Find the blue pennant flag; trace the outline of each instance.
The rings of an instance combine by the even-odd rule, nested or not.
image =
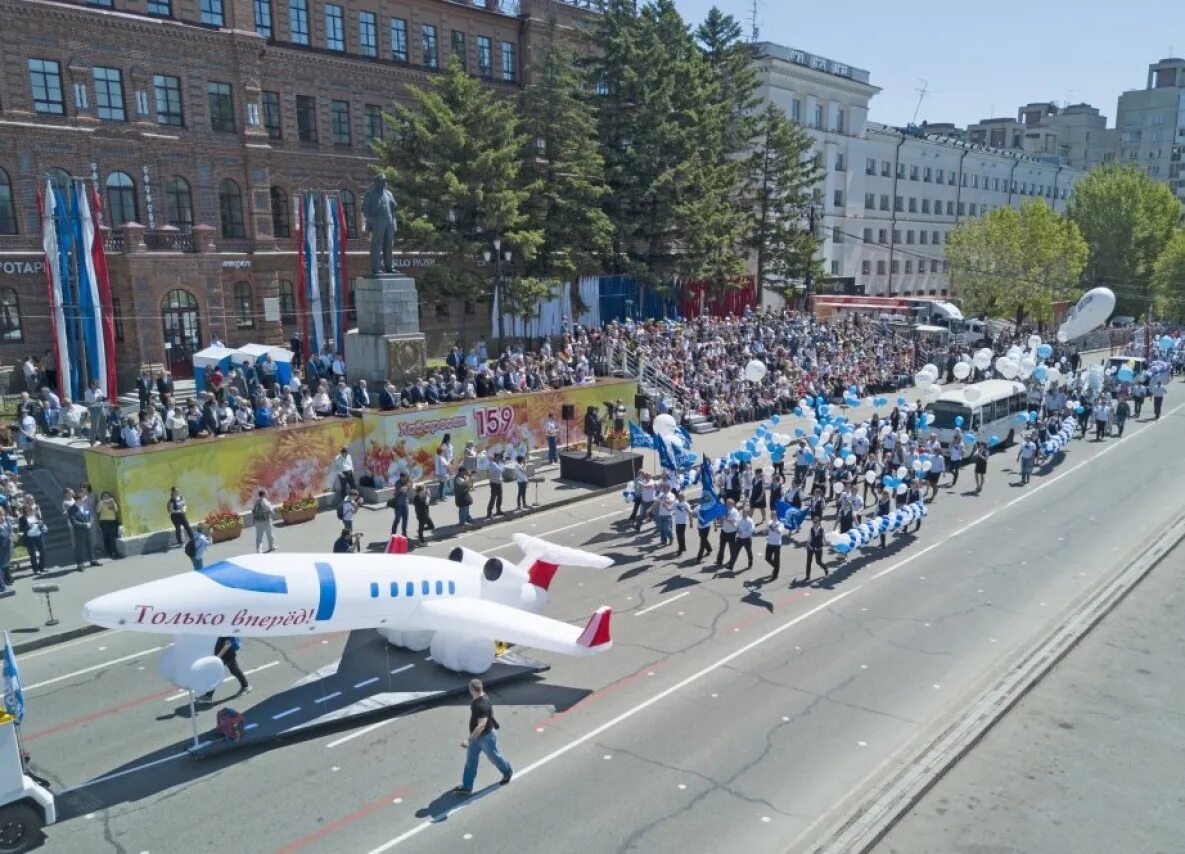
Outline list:
[[[680,426],[676,428],[676,432],[684,439],[684,448],[687,450],[691,450],[693,446],[692,437],[686,427]]]
[[[631,447],[654,448],[655,444],[654,439],[634,423],[631,421],[629,424],[629,439]]]
[[[666,440],[660,437],[656,437],[653,441],[653,446],[658,452],[660,465],[663,470],[677,470],[677,466],[672,456],[671,451]]]
[[[18,725],[23,721],[24,713],[24,699],[20,676],[7,630],[4,634],[3,669],[3,694],[5,710],[15,719]]]

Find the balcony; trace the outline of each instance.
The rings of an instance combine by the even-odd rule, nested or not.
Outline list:
[[[201,224],[185,230],[170,226],[150,230],[137,223],[129,222],[117,228],[102,227],[105,252],[116,254],[163,253],[197,254],[218,249],[214,241],[215,229]]]

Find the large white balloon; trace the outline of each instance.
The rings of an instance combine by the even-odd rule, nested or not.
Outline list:
[[[953,374],[956,380],[962,381],[967,379],[971,371],[971,365],[966,362],[959,361],[953,368]]]
[[[935,400],[942,394],[943,390],[942,386],[937,383],[933,383],[922,389],[923,396],[928,400]]]
[[[981,390],[976,385],[972,385],[966,387],[963,391],[964,398],[970,403],[976,402],[981,396]]]
[[[1049,384],[1055,384],[1060,381],[1062,377],[1061,372],[1057,367],[1049,367],[1046,374]]]
[[[220,685],[224,677],[224,668],[222,660],[216,656],[211,655],[202,658],[192,664],[188,674],[188,683],[185,687],[189,688],[199,695],[211,692]]]
[[[997,361],[997,369],[1002,376],[1006,379],[1015,379],[1020,372],[1020,368],[1016,361],[1009,359],[1005,359],[1003,366]]]
[[[667,413],[663,413],[656,416],[653,420],[653,429],[656,434],[663,437],[669,436],[675,433],[678,425],[674,417]]]
[[[1110,289],[1101,287],[1092,289],[1085,293],[1066,317],[1058,331],[1057,336],[1059,342],[1066,342],[1087,333],[1103,324],[1110,316],[1115,307],[1116,299],[1114,294]]]
[[[922,371],[926,372],[936,379],[939,375],[939,370],[937,366],[932,363],[927,363],[922,369]]]
[[[935,378],[924,370],[918,372],[915,376],[915,385],[919,388],[924,390],[934,383]]]
[[[766,364],[758,360],[751,360],[745,367],[745,378],[752,382],[760,382],[765,376],[767,372]]]
[[[1034,350],[1038,347],[1043,343],[1041,337],[1038,335],[1033,335],[1029,337],[1027,344],[1030,350]]]
[[[985,348],[976,352],[973,358],[973,364],[977,369],[982,371],[988,369],[992,362],[993,352],[989,349]]]

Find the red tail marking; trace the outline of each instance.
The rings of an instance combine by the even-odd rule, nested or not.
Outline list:
[[[577,642],[579,646],[591,648],[611,643],[610,628],[611,608],[603,605],[594,612]]]
[[[536,559],[531,565],[528,571],[529,581],[534,585],[544,590],[548,590],[554,576],[558,570],[559,565]]]

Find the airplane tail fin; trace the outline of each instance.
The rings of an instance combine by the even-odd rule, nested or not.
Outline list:
[[[583,632],[577,641],[579,646],[598,652],[608,649],[612,644],[610,630],[611,608],[607,606],[601,606],[591,616]]]
[[[611,566],[614,561],[610,558],[577,549],[557,545],[536,537],[516,532],[512,539],[522,552],[530,581],[533,585],[547,591],[555,574],[560,565],[597,568],[602,569]]]

